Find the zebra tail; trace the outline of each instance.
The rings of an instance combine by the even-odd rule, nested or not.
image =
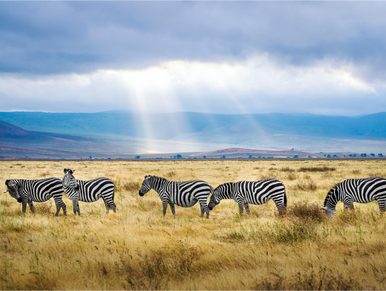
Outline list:
[[[287,199],[286,190],[284,193],[284,204],[286,208],[287,206]]]

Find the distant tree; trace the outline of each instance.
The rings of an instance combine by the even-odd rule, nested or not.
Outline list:
[[[379,152],[378,157],[383,157],[383,155],[384,154],[380,153]]]
[[[92,158],[92,156],[89,156],[90,161]]]
[[[140,156],[138,155],[134,157],[136,158],[134,159],[140,159]]]
[[[251,159],[254,157],[251,155],[249,155],[248,158]]]
[[[312,158],[313,157],[309,155],[308,158]]]
[[[204,155],[203,158],[204,159],[208,158]]]
[[[220,157],[222,158],[220,159],[226,159],[226,156],[224,155]]]
[[[183,157],[179,154],[177,155],[176,156],[177,159],[181,159]]]
[[[375,157],[375,154],[374,153],[370,153],[371,158],[372,157]]]
[[[367,154],[366,153],[362,153],[361,156],[362,157],[367,157]]]
[[[294,155],[293,158],[299,158],[299,156],[298,155]]]
[[[327,158],[331,158],[331,155],[329,154],[328,153]]]

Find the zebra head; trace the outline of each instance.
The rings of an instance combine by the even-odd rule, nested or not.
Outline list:
[[[5,183],[7,187],[7,190],[3,193],[7,193],[8,192],[11,196],[12,197],[16,199],[19,203],[22,202],[21,191],[22,185],[16,180],[6,180]]]
[[[62,183],[64,188],[68,188],[76,190],[76,191],[79,190],[79,185],[77,181],[73,175],[73,172],[74,174],[75,170],[68,169],[64,169],[64,172],[65,174],[63,178]]]
[[[323,207],[320,209],[326,211],[326,214],[331,217],[332,216],[336,213],[335,208],[336,205],[338,201],[338,195],[339,191],[337,185],[331,189],[327,195],[324,201],[324,207]]]
[[[212,210],[215,206],[219,204],[221,200],[219,198],[219,194],[221,190],[221,185],[214,189],[212,196],[211,194],[211,196],[210,201],[208,205],[209,210]]]
[[[144,181],[142,183],[141,187],[139,191],[139,195],[142,196],[143,196],[152,189],[151,182],[151,178],[152,176],[147,175],[146,177],[145,175]]]

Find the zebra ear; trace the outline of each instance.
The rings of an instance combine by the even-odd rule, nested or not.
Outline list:
[[[67,174],[65,173],[69,170],[68,169],[64,169],[64,173]]]
[[[10,180],[6,180],[5,183],[6,186],[7,184],[7,187]]]

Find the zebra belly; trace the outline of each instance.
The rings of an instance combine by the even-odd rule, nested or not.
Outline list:
[[[52,197],[51,193],[45,193],[41,195],[32,195],[32,201],[35,202],[43,202],[47,201]]]
[[[80,201],[89,203],[94,202],[100,199],[101,197],[101,193],[99,193],[93,196],[80,197],[79,200]]]
[[[181,198],[177,199],[171,199],[170,201],[176,205],[182,207],[191,207],[195,205],[198,201],[196,198],[192,197],[185,197],[185,199]]]
[[[251,194],[253,195],[246,195],[246,198],[245,196],[243,200],[242,198],[243,203],[248,203],[258,205],[264,204],[268,202],[270,198],[268,195],[260,195],[262,196]]]

